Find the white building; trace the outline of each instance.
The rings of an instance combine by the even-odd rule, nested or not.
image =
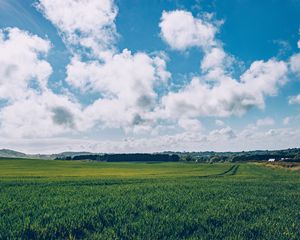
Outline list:
[[[274,162],[275,160],[275,158],[271,158],[267,161],[270,162]]]

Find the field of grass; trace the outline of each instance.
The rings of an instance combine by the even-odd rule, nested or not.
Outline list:
[[[272,168],[255,164],[212,164],[158,163],[108,163],[38,160],[1,159],[0,164],[0,239],[165,239],[300,239],[300,172]]]
[[[89,178],[100,178],[104,179],[109,178],[145,178],[168,177],[199,176],[203,176],[207,174],[217,174],[227,169],[230,164],[216,165],[213,168],[209,165],[193,165],[181,163],[146,163],[139,163],[131,162],[113,163],[89,161],[70,161],[50,160],[28,159],[4,159],[0,161],[0,178],[28,178],[32,177],[39,178],[52,178],[56,177],[63,178],[76,178],[80,177]]]
[[[286,169],[293,171],[300,171],[300,162],[275,162],[271,163],[266,163],[265,165],[269,167],[275,168],[279,168]]]

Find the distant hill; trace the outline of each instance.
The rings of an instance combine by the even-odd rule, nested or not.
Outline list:
[[[25,158],[44,159],[53,159],[78,156],[85,155],[89,155],[94,153],[88,152],[64,152],[56,154],[27,154],[9,149],[0,149],[0,158]]]
[[[211,162],[209,163],[218,162],[235,162],[246,161],[244,162],[253,161],[266,161],[270,160],[292,162],[300,162],[300,148],[290,148],[292,149],[274,150],[259,150],[253,151],[231,152],[216,152],[212,151],[200,152],[176,152],[170,151],[148,154],[138,153],[116,154],[112,153],[108,154],[103,153],[81,152],[65,152],[54,154],[28,154],[8,149],[0,149],[0,158],[25,158],[40,159],[63,160],[85,160],[106,161],[110,162],[129,161],[177,161],[177,156],[181,162],[182,161]]]
[[[86,152],[66,152],[51,154],[28,154],[16,151],[9,149],[0,149],[0,158],[27,158],[46,159],[63,159],[67,157],[71,157],[78,156],[95,154],[96,153]]]
[[[28,156],[24,153],[8,149],[0,149],[0,157],[15,158],[25,158]]]
[[[41,154],[27,155],[27,156],[32,158],[49,159],[53,159],[51,160],[58,159],[63,159],[67,157],[71,157],[71,158],[75,156],[90,155],[95,153],[87,152],[74,152],[68,151],[70,152],[64,152],[56,154]]]
[[[232,152],[216,152],[212,151],[200,152],[175,152],[169,151],[163,153],[172,154],[176,154],[180,156],[181,160],[186,161],[209,162],[228,162],[251,161],[267,161],[271,159],[275,161],[299,162],[300,162],[300,148],[289,148],[291,149],[275,150],[256,150],[252,151]]]
[[[71,157],[75,156],[88,155],[94,154],[96,153],[88,152],[61,152],[63,153],[53,154],[52,155],[52,156],[61,157],[67,156]]]

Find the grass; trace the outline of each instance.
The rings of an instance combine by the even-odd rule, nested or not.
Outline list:
[[[31,178],[29,177],[50,178],[56,177],[63,178],[76,178],[80,177],[89,178],[145,178],[168,177],[199,176],[203,176],[209,174],[216,174],[226,170],[230,164],[220,164],[213,167],[207,164],[208,165],[177,163],[138,163],[132,162],[112,163],[89,161],[70,161],[27,159],[0,159],[0,178]]]
[[[300,172],[277,169],[255,164],[196,164],[174,163],[109,163],[8,159],[0,161],[0,239],[191,239],[300,239]]]
[[[300,171],[300,163],[298,162],[275,162],[271,163],[266,163],[265,165],[269,167],[275,168],[279,168],[293,171]]]

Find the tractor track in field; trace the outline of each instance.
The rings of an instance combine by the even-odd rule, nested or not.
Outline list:
[[[113,180],[95,179],[79,180],[74,180],[72,176],[71,179],[66,178],[62,181],[58,181],[43,182],[45,181],[37,182],[31,180],[34,179],[40,179],[47,180],[47,177],[24,177],[22,182],[22,178],[16,179],[15,178],[15,182],[2,182],[0,177],[0,187],[2,186],[10,187],[17,186],[21,187],[28,186],[45,186],[43,187],[56,185],[63,186],[106,186],[106,187],[114,185],[124,185],[139,184],[152,182],[155,183],[162,179],[151,179],[153,178],[145,179],[123,179]],[[201,176],[195,176],[191,178],[216,178],[221,177],[232,176],[236,174],[239,168],[239,165],[233,165],[224,172],[207,175]],[[171,180],[166,178],[165,180]]]
[[[232,176],[236,174],[238,170],[239,166],[240,165],[234,165],[232,166],[228,169],[225,171],[221,173],[209,175],[204,176],[200,176],[197,178],[210,178],[221,177]]]

